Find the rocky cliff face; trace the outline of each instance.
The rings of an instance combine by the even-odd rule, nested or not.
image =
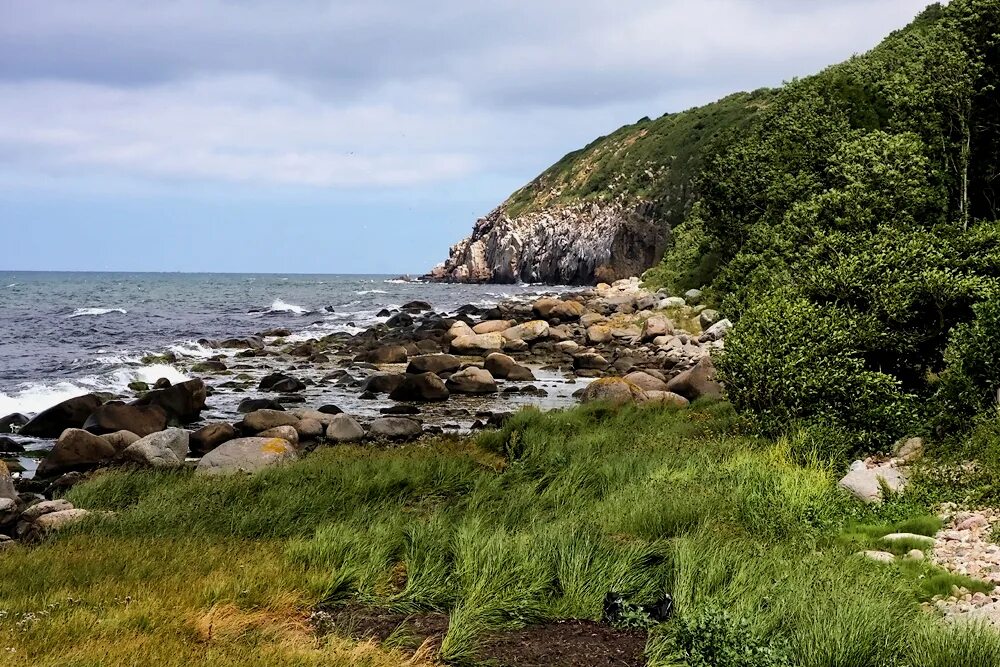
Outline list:
[[[503,205],[477,222],[471,235],[451,248],[449,258],[431,271],[426,278],[445,282],[492,283],[539,282],[553,284],[591,284],[601,281],[607,282],[639,274],[657,262],[662,255],[666,234],[664,226],[653,219],[651,206],[644,204],[629,206],[618,204],[577,203],[572,205],[510,217]]]

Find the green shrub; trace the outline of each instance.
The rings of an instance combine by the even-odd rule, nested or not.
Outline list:
[[[947,430],[967,422],[974,415],[996,409],[1000,400],[998,393],[1000,386],[1000,292],[993,292],[990,297],[974,307],[975,317],[971,322],[962,323],[954,328],[945,354],[946,368],[941,378],[941,384],[936,397],[939,405],[937,424]]]
[[[725,610],[715,607],[708,607],[688,617],[683,617],[676,622],[671,639],[676,652],[674,658],[689,667],[791,667],[791,662],[787,656],[787,646],[782,640],[757,636],[751,624],[746,618],[734,616]]]

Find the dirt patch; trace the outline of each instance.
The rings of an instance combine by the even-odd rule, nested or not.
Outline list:
[[[357,640],[374,640],[382,644],[391,638],[393,646],[414,651],[426,644],[438,648],[448,628],[448,616],[442,613],[428,612],[405,614],[382,609],[353,605],[342,607],[327,611],[318,628],[321,632],[333,632],[339,635]]]
[[[552,622],[528,627],[520,630],[495,634],[484,638],[479,649],[479,658],[485,662],[506,667],[602,667],[606,666],[629,667],[643,667],[646,663],[644,652],[647,636],[644,631],[618,629],[594,622],[573,620]]]

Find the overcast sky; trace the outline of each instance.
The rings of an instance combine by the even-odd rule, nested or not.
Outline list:
[[[467,234],[476,219],[561,156],[626,123],[712,101],[731,92],[776,85],[869,49],[891,30],[904,26],[928,3],[922,0],[160,0],[0,0],[0,227],[4,247],[0,269],[417,273],[445,258],[448,246]]]

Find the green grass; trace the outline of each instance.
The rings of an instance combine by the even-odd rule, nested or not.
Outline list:
[[[898,500],[876,509],[863,506],[835,488],[837,470],[822,460],[795,455],[793,442],[748,438],[728,404],[710,402],[682,411],[658,408],[613,410],[599,405],[546,414],[528,410],[513,417],[502,431],[484,433],[474,440],[448,440],[384,449],[347,446],[322,449],[304,460],[247,477],[206,479],[186,472],[116,471],[100,475],[68,493],[82,507],[113,512],[36,549],[17,549],[0,559],[0,636],[11,637],[21,664],[130,664],[126,649],[108,649],[113,638],[151,663],[169,651],[162,664],[239,664],[259,653],[280,664],[337,664],[353,646],[313,638],[303,620],[316,605],[334,606],[352,600],[401,612],[444,611],[451,619],[440,657],[459,665],[473,662],[482,635],[550,619],[600,617],[604,595],[613,590],[633,604],[650,603],[667,592],[674,596],[678,619],[652,632],[648,650],[652,666],[674,664],[680,627],[696,627],[713,608],[725,610],[718,641],[759,640],[750,651],[786,656],[794,665],[888,667],[945,664],[946,656],[987,654],[994,637],[944,627],[918,604],[956,581],[925,565],[872,563],[853,556],[859,541],[874,541],[891,531],[933,532],[936,524],[924,508]],[[23,633],[13,619],[71,598],[85,601],[92,613],[59,605]],[[390,664],[401,656],[370,646],[357,664]],[[208,645],[215,651],[215,663],[197,663],[197,650]]]

